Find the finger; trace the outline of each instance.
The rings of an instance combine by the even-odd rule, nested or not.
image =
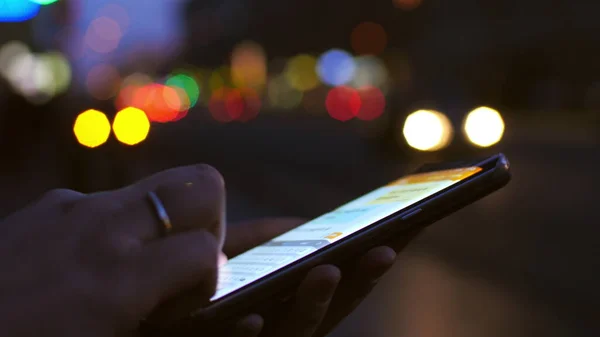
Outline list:
[[[326,265],[317,267],[311,270],[300,286],[293,301],[291,310],[287,316],[278,327],[277,333],[272,336],[311,337],[316,330],[327,313],[330,303],[341,278],[341,271],[335,266]]]
[[[177,234],[145,245],[137,263],[138,297],[147,301],[141,303],[145,310],[150,310],[162,302],[161,308],[154,315],[160,321],[169,321],[187,313],[207,302],[215,292],[217,280],[217,264],[218,246],[214,236],[202,230],[192,232]],[[178,298],[170,303],[165,301],[179,294],[185,290],[186,298]]]
[[[196,165],[167,170],[123,189],[102,194],[101,198],[123,205],[118,213],[111,221],[122,231],[144,241],[159,237],[164,226],[153,203],[148,198],[148,192],[154,192],[167,213],[173,228],[173,233],[197,229],[205,229],[214,234],[220,244],[224,239],[224,229],[225,195],[223,179],[215,169],[207,165]]]
[[[382,246],[371,249],[360,259],[354,274],[348,279],[347,287],[356,297],[360,298],[361,295],[366,296],[371,290],[374,285],[393,265],[397,256],[396,252],[391,248],[386,246]]]
[[[252,314],[244,318],[237,323],[233,330],[232,337],[257,337],[261,332],[263,327],[264,321],[261,316],[256,314]]]
[[[31,207],[35,208],[37,212],[31,212],[31,208],[27,207],[8,216],[5,220],[19,218],[44,217],[53,218],[69,212],[76,203],[86,197],[85,194],[69,189],[54,189],[47,192],[31,204]]]
[[[391,267],[395,261],[396,257],[395,251],[389,247],[382,246],[382,247],[373,248],[360,259],[354,271],[347,273],[337,290],[327,314],[315,336],[323,336],[327,334],[356,308],[372,290],[379,280]]]
[[[306,220],[299,218],[269,218],[239,223],[227,226],[227,233],[225,242],[224,251],[229,257],[233,257],[252,248],[268,241],[273,238],[290,230],[306,222]]]
[[[61,211],[64,213],[68,212],[73,205],[77,202],[86,197],[86,195],[82,193],[73,190],[67,189],[54,189],[45,193],[42,197],[38,202],[39,204],[43,204],[53,208],[58,205]]]

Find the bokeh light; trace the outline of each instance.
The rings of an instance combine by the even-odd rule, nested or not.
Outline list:
[[[305,54],[301,54],[290,59],[287,63],[284,71],[284,75],[289,85],[293,88],[300,91],[307,91],[316,87],[319,83],[319,78],[316,70],[317,66],[317,61],[315,57]]]
[[[255,118],[258,114],[261,106],[261,102],[256,92],[249,88],[228,88],[224,87],[213,92],[208,107],[212,117],[217,121],[224,123],[235,121],[245,122]]]
[[[71,69],[69,64],[65,57],[60,53],[56,52],[50,52],[42,54],[34,54],[30,52],[27,46],[17,41],[13,41],[3,46],[0,50],[0,73],[11,85],[15,91],[24,96],[30,103],[37,104],[42,104],[51,100],[54,96],[67,90],[71,80]]]
[[[58,1],[59,0],[27,0],[41,5],[47,5],[52,4]]]
[[[430,110],[419,110],[409,115],[406,119],[403,129],[403,135],[409,146],[421,151],[437,151],[449,145],[452,139],[453,133],[452,125],[447,117],[443,114],[439,112]]]
[[[141,73],[135,73],[130,75],[129,75],[122,80],[118,95],[115,101],[115,105],[119,111],[120,110],[133,105],[133,101],[135,93],[138,89],[150,84],[154,82],[151,77],[145,74]]]
[[[388,38],[385,29],[379,24],[372,22],[363,22],[354,28],[351,34],[351,45],[354,51],[358,54],[370,54],[377,55],[383,53],[387,45]]]
[[[118,46],[123,35],[121,28],[118,22],[109,17],[103,16],[93,20],[90,24],[85,36],[85,42],[88,47],[99,53],[109,53],[115,50]]]
[[[356,116],[358,119],[370,121],[379,118],[383,113],[385,109],[386,105],[386,100],[384,95],[381,90],[376,87],[370,86],[366,86],[358,89],[357,91],[360,97],[360,108]]]
[[[247,122],[255,119],[258,115],[262,106],[262,102],[257,92],[250,88],[241,88],[243,89],[238,89],[243,100],[243,110],[241,116],[237,120],[241,122]]]
[[[76,138],[81,145],[92,148],[97,147],[105,143],[110,135],[111,127],[110,123],[106,115],[99,111],[91,109],[83,112],[76,118],[73,129]]]
[[[243,42],[234,48],[231,58],[231,79],[235,87],[242,88],[249,88],[260,91],[264,88],[266,82],[267,68],[265,52],[261,46],[253,42]]]
[[[9,66],[14,60],[26,55],[30,54],[30,50],[27,45],[19,41],[10,41],[2,46],[0,50],[0,71],[2,75],[6,76]]]
[[[40,4],[32,1],[26,0],[0,0],[0,22],[19,22],[26,21],[33,18],[39,13],[40,8]]]
[[[86,86],[88,91],[91,96],[99,100],[108,100],[116,95],[121,85],[121,77],[118,71],[114,66],[107,64],[97,64],[88,73],[86,79]]]
[[[154,83],[135,89],[133,95],[131,102],[131,106],[145,111],[150,121],[154,122],[165,123],[174,121],[182,118],[187,112],[182,106],[178,92],[174,89],[164,85]]]
[[[331,89],[328,94],[326,100],[326,109],[331,117],[340,121],[347,121],[352,119],[358,115],[361,107],[361,98],[356,89],[344,86],[340,86]]]
[[[178,121],[186,117],[191,106],[190,100],[186,92],[182,88],[176,87],[164,86],[162,94],[164,100],[168,108],[177,111],[177,115],[169,121],[172,122]]]
[[[292,87],[289,83],[284,76],[277,76],[269,81],[267,92],[268,101],[271,107],[277,108],[290,109],[297,107],[301,103],[303,96],[302,92]]]
[[[322,54],[317,63],[317,72],[322,82],[332,86],[340,86],[346,84],[353,78],[356,68],[356,67],[353,57],[348,53],[342,50],[337,49],[333,49]]]
[[[150,122],[145,112],[139,109],[132,107],[128,107],[118,112],[115,117],[112,128],[116,138],[122,143],[128,145],[135,145],[140,143],[146,139],[150,130]]]
[[[387,69],[384,63],[378,58],[374,56],[363,56],[355,58],[356,69],[355,74],[349,85],[358,88],[366,86],[373,86],[383,90],[386,88],[389,81],[389,77]]]
[[[482,147],[488,147],[497,143],[502,139],[505,129],[505,124],[500,114],[497,110],[487,107],[480,107],[470,112],[467,116],[464,123],[463,129],[468,139],[477,146]]]
[[[48,102],[54,96],[55,92],[53,85],[53,75],[50,68],[44,62],[40,62],[38,56],[34,54],[26,54],[12,60],[9,64],[5,74],[7,79],[14,89],[31,103],[36,104],[42,104]]]
[[[28,98],[33,98],[33,102],[39,104],[44,103],[51,99],[56,94],[56,90],[54,80],[54,75],[51,68],[43,60],[36,56],[33,59],[34,61],[27,78],[24,78],[21,84],[21,90]]]
[[[19,91],[22,91],[23,86],[27,86],[34,72],[36,65],[37,61],[35,55],[30,53],[22,54],[17,57],[12,58],[7,64],[4,74],[8,81]]]
[[[38,57],[38,61],[43,64],[49,69],[52,74],[52,90],[55,94],[59,94],[63,93],[67,91],[70,85],[72,78],[72,72],[70,64],[64,55],[58,52],[48,52],[50,53],[43,54]]]
[[[186,98],[189,102],[190,108],[196,105],[199,99],[200,95],[200,86],[193,77],[183,74],[178,74],[173,76],[172,76],[166,80],[165,84],[170,87],[175,88],[180,88],[186,96]]]
[[[229,88],[223,87],[213,91],[213,92],[209,101],[208,108],[213,118],[217,121],[224,123],[230,122],[240,117],[241,113],[243,112],[242,99],[241,94],[236,90]]]
[[[393,0],[393,3],[397,8],[408,11],[413,10],[417,8],[421,5],[422,1],[423,0]]]

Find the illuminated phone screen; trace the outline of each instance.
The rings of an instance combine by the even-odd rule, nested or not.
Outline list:
[[[219,276],[217,290],[211,301],[215,301],[324,248],[377,222],[461,181],[481,171],[479,167],[464,168],[418,174],[407,176],[369,193],[313,220],[308,222],[242,254],[231,259],[219,269]]]

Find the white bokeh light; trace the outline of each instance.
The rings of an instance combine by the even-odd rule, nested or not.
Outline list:
[[[409,115],[406,119],[403,129],[403,134],[406,141],[411,147],[421,151],[437,151],[449,145],[453,135],[452,125],[447,117],[443,114],[439,112],[430,110],[419,110]]]
[[[500,114],[497,110],[487,107],[479,107],[468,114],[464,123],[464,131],[470,142],[480,147],[489,147],[499,142],[503,137],[505,129],[505,124]]]

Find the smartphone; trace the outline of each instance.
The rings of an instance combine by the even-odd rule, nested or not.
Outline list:
[[[502,153],[481,160],[425,165],[412,174],[405,176],[360,197],[261,245],[229,260],[219,271],[219,278],[216,292],[209,302],[201,304],[179,319],[161,325],[161,331],[199,331],[198,326],[209,324],[222,324],[249,313],[253,313],[287,300],[306,273],[313,267],[323,264],[345,264],[374,247],[387,244],[402,237],[410,239],[424,227],[503,187],[510,181],[509,161]]]

